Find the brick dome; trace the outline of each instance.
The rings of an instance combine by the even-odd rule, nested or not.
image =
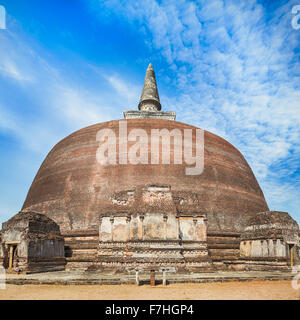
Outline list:
[[[188,214],[183,210],[192,210],[193,203],[197,203],[197,210],[207,215],[208,230],[215,231],[242,231],[250,217],[256,213],[269,210],[263,194],[251,169],[240,152],[228,142],[220,137],[207,131],[204,132],[204,172],[200,175],[186,175],[185,170],[187,166],[184,162],[180,165],[172,163],[168,165],[161,164],[115,165],[102,166],[96,161],[96,153],[100,143],[96,141],[97,132],[101,129],[109,128],[114,130],[118,137],[119,125],[119,120],[97,124],[87,127],[73,133],[58,143],[49,153],[40,168],[31,186],[22,209],[24,211],[37,211],[45,214],[59,224],[62,231],[83,230],[97,230],[99,223],[99,215],[111,201],[113,195],[128,191],[133,191],[146,185],[161,186],[169,186],[176,198],[186,202],[187,206],[181,205],[182,214]],[[183,129],[196,129],[196,127],[175,121],[159,119],[127,119],[128,132],[135,128],[142,128],[150,135],[151,129],[180,129],[183,133]],[[173,149],[171,143],[171,159]]]

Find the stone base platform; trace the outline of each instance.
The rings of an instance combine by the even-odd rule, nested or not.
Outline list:
[[[21,275],[13,274],[6,274],[6,284],[22,285],[25,284],[35,284],[39,285],[43,284],[64,285],[97,285],[101,284],[105,285],[135,284],[136,278],[135,273],[120,274],[78,271],[79,270],[70,272],[63,271],[47,273]],[[267,281],[282,280],[292,280],[295,274],[291,272],[284,272],[280,271],[276,272],[250,271],[244,272],[219,272],[207,273],[175,274],[170,272],[166,274],[167,284],[178,283],[194,283],[215,282],[244,281],[263,280]],[[140,273],[139,277],[141,285],[146,284],[146,285],[150,284],[150,272],[145,273]],[[162,283],[162,272],[156,272],[157,285]]]

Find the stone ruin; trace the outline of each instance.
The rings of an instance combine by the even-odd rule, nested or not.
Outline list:
[[[212,267],[212,261],[208,254],[206,216],[200,212],[196,205],[190,212],[183,214],[178,211],[170,186],[156,186],[150,185],[115,194],[111,198],[111,206],[105,207],[99,218],[99,244],[98,255],[95,264],[102,269],[110,269],[121,270],[139,268],[151,270],[157,270],[163,268],[172,268],[182,272],[187,271],[209,271]]]
[[[242,261],[242,268],[248,270],[287,270],[295,265],[300,264],[300,248],[299,227],[296,221],[291,218],[287,212],[271,211],[258,213],[250,219],[245,229],[240,238],[240,258],[237,264]]]
[[[60,271],[65,269],[66,262],[64,248],[64,239],[60,233],[60,228],[55,222],[44,215],[36,212],[20,212],[2,225],[0,249],[0,262],[8,272],[27,273],[51,271]]]

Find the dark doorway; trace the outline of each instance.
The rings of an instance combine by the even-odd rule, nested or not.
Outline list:
[[[65,246],[64,248],[65,252],[65,256],[66,258],[71,257],[72,257],[72,250],[69,246]]]

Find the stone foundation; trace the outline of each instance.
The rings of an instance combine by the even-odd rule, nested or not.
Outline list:
[[[95,257],[96,259],[99,243],[99,230],[87,230],[81,231],[66,232],[63,234],[65,241],[65,255],[67,263],[66,270],[82,269],[86,269],[95,262]]]
[[[231,232],[207,231],[207,220],[205,215],[195,213],[189,216],[176,215],[172,212],[162,213],[109,213],[99,215],[99,230],[81,230],[66,232],[62,236],[56,223],[43,215],[35,212],[21,212],[3,225],[0,237],[1,242],[0,251],[0,263],[6,267],[8,273],[14,272],[18,269],[26,273],[64,270],[66,265],[66,270],[92,270],[129,273],[138,270],[148,272],[153,269],[158,271],[167,270],[181,273],[200,272],[211,272],[216,270],[255,271],[288,271],[295,265],[300,264],[299,249],[299,235],[298,226],[286,213],[274,212],[259,213],[251,220],[243,233]],[[150,187],[143,195],[147,201],[167,201],[169,189]],[[115,198],[113,200],[121,203],[123,199]]]
[[[128,111],[124,111],[123,113],[124,115],[124,119],[137,119],[152,118],[156,119],[175,120],[176,118],[176,114],[175,112],[161,111],[143,111],[132,110]]]
[[[178,271],[197,270],[208,270],[212,268],[212,264],[208,252],[206,237],[206,216],[194,214],[193,216],[176,216],[171,213],[121,214],[119,212],[118,216],[106,214],[100,216],[99,237],[99,244],[97,260],[93,266],[102,269],[121,271],[128,269],[140,268],[144,269],[173,268]]]
[[[240,233],[213,231],[207,231],[207,243],[209,255],[211,258],[215,270],[227,270],[229,265],[239,258],[240,250],[239,251],[240,243]]]
[[[161,240],[156,241],[148,241],[108,242],[104,242],[100,243],[96,265],[101,269],[108,270],[122,271],[138,269],[148,270],[152,269],[156,270],[166,268],[172,268],[177,272],[190,271],[211,270],[212,267],[211,260],[208,254],[206,242],[184,241],[181,242],[174,240],[175,241]]]

